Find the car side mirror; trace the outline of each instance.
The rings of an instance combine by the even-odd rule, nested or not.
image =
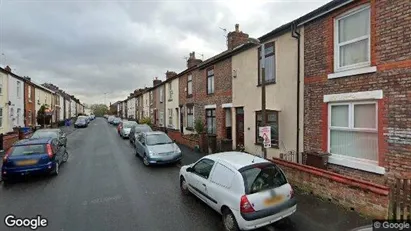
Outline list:
[[[193,172],[193,168],[191,167],[189,167],[185,170],[188,172]]]
[[[175,138],[174,140],[173,138],[173,142],[176,143],[177,143]]]
[[[65,133],[61,135],[61,138],[66,138],[66,134]]]
[[[63,142],[59,142],[59,146],[64,146],[64,143]]]
[[[145,146],[145,142],[144,141],[140,143],[143,144],[141,145]]]

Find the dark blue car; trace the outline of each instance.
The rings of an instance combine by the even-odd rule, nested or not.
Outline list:
[[[11,180],[18,177],[29,175],[50,174],[55,175],[59,175],[59,166],[68,160],[68,154],[64,145],[55,138],[40,138],[36,139],[24,139],[14,144],[7,152],[3,159],[2,172],[1,170],[2,180],[6,183]]]

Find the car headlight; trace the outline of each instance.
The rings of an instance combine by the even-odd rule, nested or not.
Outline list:
[[[181,153],[181,151],[179,147],[175,144],[174,145],[174,150],[172,150],[176,153]]]
[[[157,154],[153,151],[151,150],[150,150],[148,150],[149,155],[152,155],[150,156],[155,155]]]

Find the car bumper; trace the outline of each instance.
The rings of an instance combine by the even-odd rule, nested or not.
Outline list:
[[[233,211],[240,229],[245,230],[251,230],[266,226],[274,223],[278,221],[291,215],[296,212],[297,206],[295,198],[291,199],[289,203],[284,207],[280,209],[277,213],[256,219],[249,219],[245,220],[241,214],[240,211]]]
[[[43,165],[39,165],[27,167],[7,167],[3,166],[2,169],[1,175],[3,180],[7,180],[11,179],[28,175],[38,175],[47,174],[51,172],[55,167],[55,162],[50,162],[48,163]]]
[[[166,164],[170,164],[175,163],[181,160],[182,158],[182,154],[180,153],[181,154],[176,154],[164,156],[157,156],[148,158],[149,163],[152,164],[159,165]]]
[[[87,124],[77,124],[74,126],[79,127],[87,127]]]

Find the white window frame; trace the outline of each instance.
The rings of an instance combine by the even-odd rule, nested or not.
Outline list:
[[[0,107],[1,112],[0,115],[0,128],[3,128],[3,119],[4,115],[3,117],[4,110],[3,112],[3,107]]]
[[[168,85],[169,90],[168,88],[169,92],[169,99],[171,102],[173,94],[172,86],[172,82],[169,82]]]
[[[163,103],[163,98],[164,94],[163,90],[163,86],[161,86],[159,87],[160,95],[160,103]]]
[[[173,127],[173,110],[174,109],[170,108],[168,110],[169,117],[168,115],[168,122],[170,127]]]
[[[375,101],[351,101],[349,102],[328,103],[328,118],[327,131],[328,129],[327,151],[332,154],[329,158],[329,163],[340,165],[356,169],[362,170],[379,174],[385,174],[385,168],[379,166],[379,162],[367,159],[352,157],[338,154],[334,154],[330,152],[331,130],[350,131],[377,133],[378,135],[378,103]],[[375,104],[376,113],[376,120],[375,129],[367,128],[354,128],[354,106],[362,104]],[[348,111],[349,115],[348,120],[348,127],[335,127],[331,126],[331,107],[339,105],[348,105]],[[377,153],[377,158],[379,158],[380,153]],[[379,140],[377,140],[377,147],[378,145]]]
[[[349,11],[339,16],[334,19],[334,72],[338,72],[365,67],[369,67],[371,63],[371,9],[369,3],[364,5],[360,6]],[[369,18],[370,18],[368,31],[370,31],[368,35],[363,36],[341,43],[338,42],[339,35],[338,24],[340,20],[348,17],[365,10],[369,10]],[[342,67],[340,67],[340,46],[341,46],[357,42],[363,40],[368,38],[368,61],[360,63],[350,65]]]
[[[192,95],[193,93],[193,79],[191,73],[189,76],[188,74],[187,85],[187,95]]]

